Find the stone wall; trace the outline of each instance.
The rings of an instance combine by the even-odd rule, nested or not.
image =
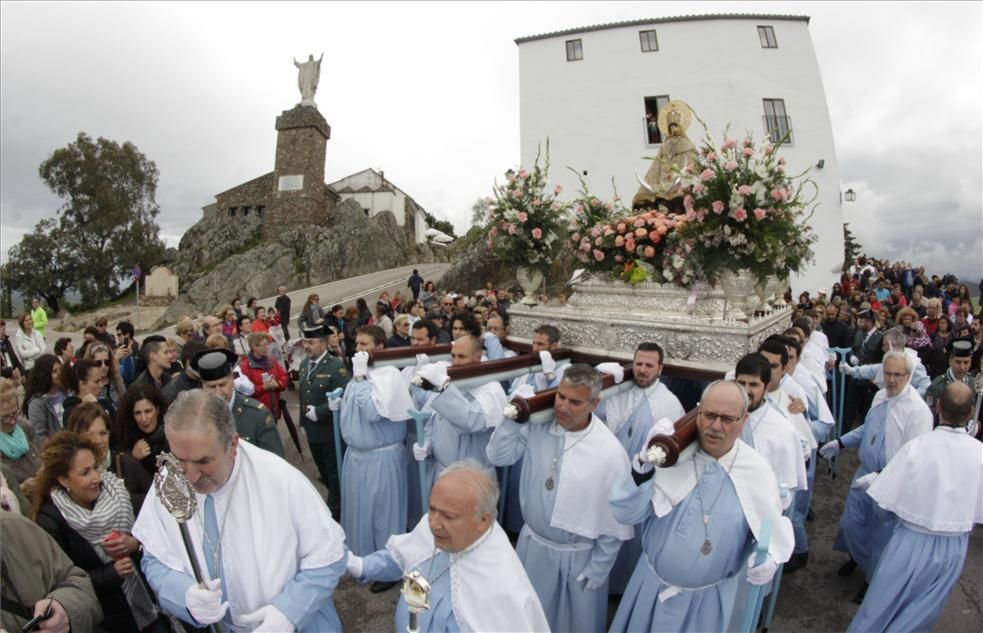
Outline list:
[[[271,172],[261,176],[216,195],[214,217],[232,220],[250,215],[265,216],[273,197],[275,174]]]

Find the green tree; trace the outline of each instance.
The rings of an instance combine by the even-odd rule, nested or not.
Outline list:
[[[485,197],[479,197],[472,206],[471,226],[476,227],[484,227],[488,221],[489,199]]]
[[[848,227],[848,223],[843,223],[844,249],[844,257],[843,272],[847,271],[856,257],[862,253],[863,248]]]
[[[80,272],[82,268],[78,252],[73,249],[71,237],[51,218],[39,222],[32,233],[25,235],[21,241],[10,248],[8,264],[3,268],[4,283],[20,291],[29,306],[31,297],[41,297],[56,315],[68,289],[77,287]]]
[[[434,228],[452,237],[456,238],[454,230],[453,224],[446,220],[439,220],[428,212],[424,211],[426,223],[429,228]]]
[[[94,140],[81,131],[74,142],[55,151],[39,168],[40,177],[64,202],[59,214],[60,242],[67,241],[78,263],[74,287],[78,289],[85,303],[92,304],[112,298],[118,293],[121,281],[137,263],[146,271],[162,260],[165,246],[158,236],[159,229],[155,220],[160,211],[155,199],[159,173],[155,164],[128,141],[122,144],[103,138]]]

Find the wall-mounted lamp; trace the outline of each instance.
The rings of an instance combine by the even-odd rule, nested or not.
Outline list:
[[[852,189],[848,189],[844,194],[844,200],[847,202],[854,202],[856,199],[856,193]]]
[[[820,159],[817,164],[816,166],[819,170],[820,169],[824,168],[825,163],[824,159]]]

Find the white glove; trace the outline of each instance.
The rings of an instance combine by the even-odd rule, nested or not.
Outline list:
[[[483,341],[490,337],[497,337],[495,334],[490,331],[486,331],[481,334],[480,339]]]
[[[761,565],[755,566],[756,553],[752,553],[748,558],[747,567],[748,565],[747,577],[750,584],[758,586],[767,584],[773,577],[778,567],[777,563],[770,554],[766,555],[765,560]]]
[[[595,369],[600,372],[612,375],[616,384],[620,384],[624,379],[624,372],[623,368],[620,364],[613,362],[606,362],[597,365]]]
[[[557,365],[549,351],[540,351],[539,354],[543,373],[550,377],[555,375]]]
[[[424,461],[430,453],[430,442],[426,441],[423,445],[416,443],[413,444],[412,449],[413,454],[416,461]]]
[[[648,447],[652,439],[658,435],[672,435],[675,429],[673,422],[667,418],[659,418],[649,429],[647,433],[641,449],[632,461],[632,466],[635,471],[640,474],[646,474],[655,467],[647,458]]]
[[[852,366],[858,366],[859,364],[859,359],[856,355],[852,354],[851,354],[849,358],[849,364]]]
[[[875,472],[872,472],[858,478],[852,483],[851,488],[855,488],[862,491],[866,491],[873,483],[879,473]]]
[[[443,390],[446,384],[449,380],[447,369],[442,363],[432,363],[420,367],[417,371],[417,376],[430,382],[438,390]]]
[[[221,579],[213,579],[205,582],[204,586],[195,583],[189,587],[185,594],[185,604],[188,610],[198,623],[208,625],[213,624],[221,620],[229,609],[229,602],[222,602]]]
[[[309,420],[313,422],[317,422],[317,416],[315,407],[312,405],[308,405],[305,410],[305,417]]]
[[[253,629],[254,633],[293,633],[296,629],[294,625],[278,608],[271,604],[263,607],[251,613],[243,615],[239,618],[239,624],[256,627]]]
[[[358,579],[362,577],[364,569],[363,559],[355,555],[349,550],[346,563],[346,568],[348,572],[353,578]]]
[[[585,590],[590,591],[595,591],[603,586],[604,582],[597,582],[591,579],[586,575],[586,574],[582,573],[575,579],[579,582],[586,581]]]
[[[342,399],[340,398],[328,398],[328,406],[329,410],[334,412],[340,410]]]
[[[247,377],[237,374],[234,380],[234,388],[241,394],[248,397],[253,395],[255,391],[255,386]]]
[[[819,455],[825,459],[830,460],[839,455],[840,451],[839,440],[833,440],[823,445],[819,450]]]
[[[419,368],[432,362],[427,354],[416,354],[416,369],[418,370]]]
[[[355,353],[352,360],[353,366],[353,377],[367,377],[369,356],[367,352],[362,351]]]
[[[535,389],[529,383],[524,383],[516,388],[512,394],[513,397],[520,397],[526,399],[532,398],[535,394]]]
[[[840,371],[847,376],[854,377],[858,374],[859,370],[858,368],[850,365],[845,362],[841,362],[839,366]]]

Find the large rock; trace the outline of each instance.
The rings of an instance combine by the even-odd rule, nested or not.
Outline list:
[[[268,242],[259,242],[260,222],[254,221],[253,233],[243,233],[242,226],[253,218],[235,218],[246,222],[203,221],[195,225],[196,233],[190,238],[182,238],[178,268],[182,263],[188,266],[193,262],[203,267],[186,275],[194,280],[188,284],[182,282],[182,293],[153,327],[160,328],[175,323],[181,316],[215,312],[236,297],[265,297],[275,295],[279,284],[294,288],[311,286],[416,262],[417,248],[407,243],[404,229],[398,225],[392,213],[384,212],[369,219],[356,202],[349,200],[339,205],[332,215],[328,226],[299,225],[286,228]],[[216,234],[234,240],[239,246],[222,243]],[[184,253],[186,248],[196,250],[215,249],[207,252]],[[213,223],[214,234],[208,232],[204,222]]]

